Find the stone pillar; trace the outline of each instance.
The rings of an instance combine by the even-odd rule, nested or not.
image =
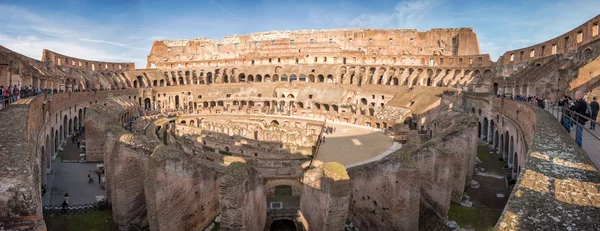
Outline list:
[[[348,218],[353,225],[360,230],[387,230],[393,227],[397,230],[419,230],[419,225],[420,203],[421,199],[420,184],[420,177],[414,165],[396,160],[390,161],[382,161],[354,167],[348,169],[348,174],[350,175],[351,195]],[[412,152],[407,151],[399,151],[391,155],[397,155],[400,160],[411,159]]]
[[[349,202],[351,190],[348,173],[342,164],[334,162],[328,162],[306,172],[304,176],[304,187],[301,199],[301,211],[303,224],[307,231],[329,230],[333,231],[336,230],[340,231],[344,230],[346,220],[348,213]]]
[[[216,180],[217,178],[215,170],[201,163],[198,158],[190,159],[182,150],[172,146],[161,145],[151,155],[145,179],[145,192],[150,230],[175,230],[203,230],[212,223],[219,212],[218,193]]]
[[[264,179],[254,168],[248,167],[245,163],[237,162],[232,162],[219,183],[219,203],[221,211],[221,220],[220,229],[226,231],[249,230],[264,230],[266,219],[266,196],[264,190]]]
[[[119,126],[111,126],[107,132],[105,159],[107,197],[111,203],[114,221],[122,230],[126,229],[132,224],[138,227],[144,227],[148,226],[148,218],[146,206],[144,182],[146,177],[145,174],[151,153],[154,148],[145,136],[135,135],[127,132]],[[87,134],[88,128],[86,123],[86,132]],[[91,112],[88,110],[88,118],[89,116]]]

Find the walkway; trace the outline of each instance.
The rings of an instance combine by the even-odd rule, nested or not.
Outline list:
[[[600,169],[600,125],[597,125],[596,130],[589,130],[590,126],[590,122],[587,122],[583,131],[582,140],[582,149],[588,156],[598,169]],[[559,107],[557,106],[550,106],[545,109],[552,114],[559,120],[560,120],[562,113],[554,107]],[[576,136],[576,129],[574,125],[570,133],[571,136],[574,140]]]
[[[379,157],[383,153],[389,150],[393,145],[393,139],[383,133],[378,129],[370,129],[365,127],[353,125],[345,123],[327,121],[327,126],[334,126],[337,130],[332,134],[325,135],[325,142],[321,144],[317,159],[323,163],[335,161],[345,166],[349,166],[360,162],[367,161],[373,158]]]
[[[69,192],[71,205],[92,203],[96,202],[96,196],[106,196],[105,190],[98,183],[98,179],[96,163],[63,162],[63,157],[69,158],[69,161],[79,156],[79,151],[75,144],[73,144],[69,138],[63,152],[60,153],[52,165],[52,172],[48,175],[47,186],[47,191],[43,198],[43,205],[54,205],[58,206],[62,204],[65,192]],[[88,183],[88,179],[87,175],[90,170],[94,179],[94,183]]]

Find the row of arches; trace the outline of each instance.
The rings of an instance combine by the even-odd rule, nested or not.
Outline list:
[[[489,145],[501,155],[503,160],[507,161],[509,168],[511,168],[512,178],[517,179],[520,173],[521,165],[520,167],[519,159],[521,151],[519,143],[518,134],[511,134],[508,128],[503,128],[497,125],[497,121],[483,117],[478,123],[478,137]]]
[[[134,87],[159,87],[179,85],[193,85],[219,83],[260,82],[292,82],[296,81],[307,82],[333,83],[359,85],[371,84],[386,85],[409,86],[421,85],[424,86],[464,86],[475,79],[492,78],[493,74],[492,70],[488,69],[481,70],[477,69],[473,70],[467,69],[443,69],[391,67],[366,67],[342,66],[334,73],[327,74],[311,73],[281,73],[280,67],[276,70],[274,74],[250,74],[242,72],[239,74],[236,68],[230,70],[226,69],[217,69],[213,71],[193,70],[164,71],[162,78],[155,79],[151,81],[145,76],[138,75],[134,82]]]

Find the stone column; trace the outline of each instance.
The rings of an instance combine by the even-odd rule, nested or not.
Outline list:
[[[245,163],[237,162],[230,164],[219,184],[219,204],[221,211],[221,230],[229,231],[246,230],[264,230],[266,219],[266,196],[264,192],[264,179],[254,168],[247,166]]]
[[[333,162],[328,162],[306,172],[304,176],[304,188],[302,193],[301,204],[302,221],[305,227],[308,231],[315,230],[336,230],[340,231],[344,230],[346,219],[348,214],[348,210],[351,191],[348,174],[343,165]]]

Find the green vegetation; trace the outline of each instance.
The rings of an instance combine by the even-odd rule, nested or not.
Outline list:
[[[87,214],[67,215],[45,215],[44,219],[46,223],[48,231],[109,231],[118,230],[118,226],[114,223],[111,210],[105,210]]]
[[[477,156],[483,163],[483,161],[492,160],[492,158],[496,159],[489,153],[493,150],[491,149],[490,149],[488,145],[478,145],[477,152]]]
[[[470,207],[466,207],[453,203],[448,213],[448,220],[456,221],[461,228],[463,228],[480,231],[493,231],[496,223],[499,219],[501,215],[502,211],[498,211],[485,208]]]
[[[219,231],[220,229],[220,223],[215,223],[215,225],[211,231]]]

